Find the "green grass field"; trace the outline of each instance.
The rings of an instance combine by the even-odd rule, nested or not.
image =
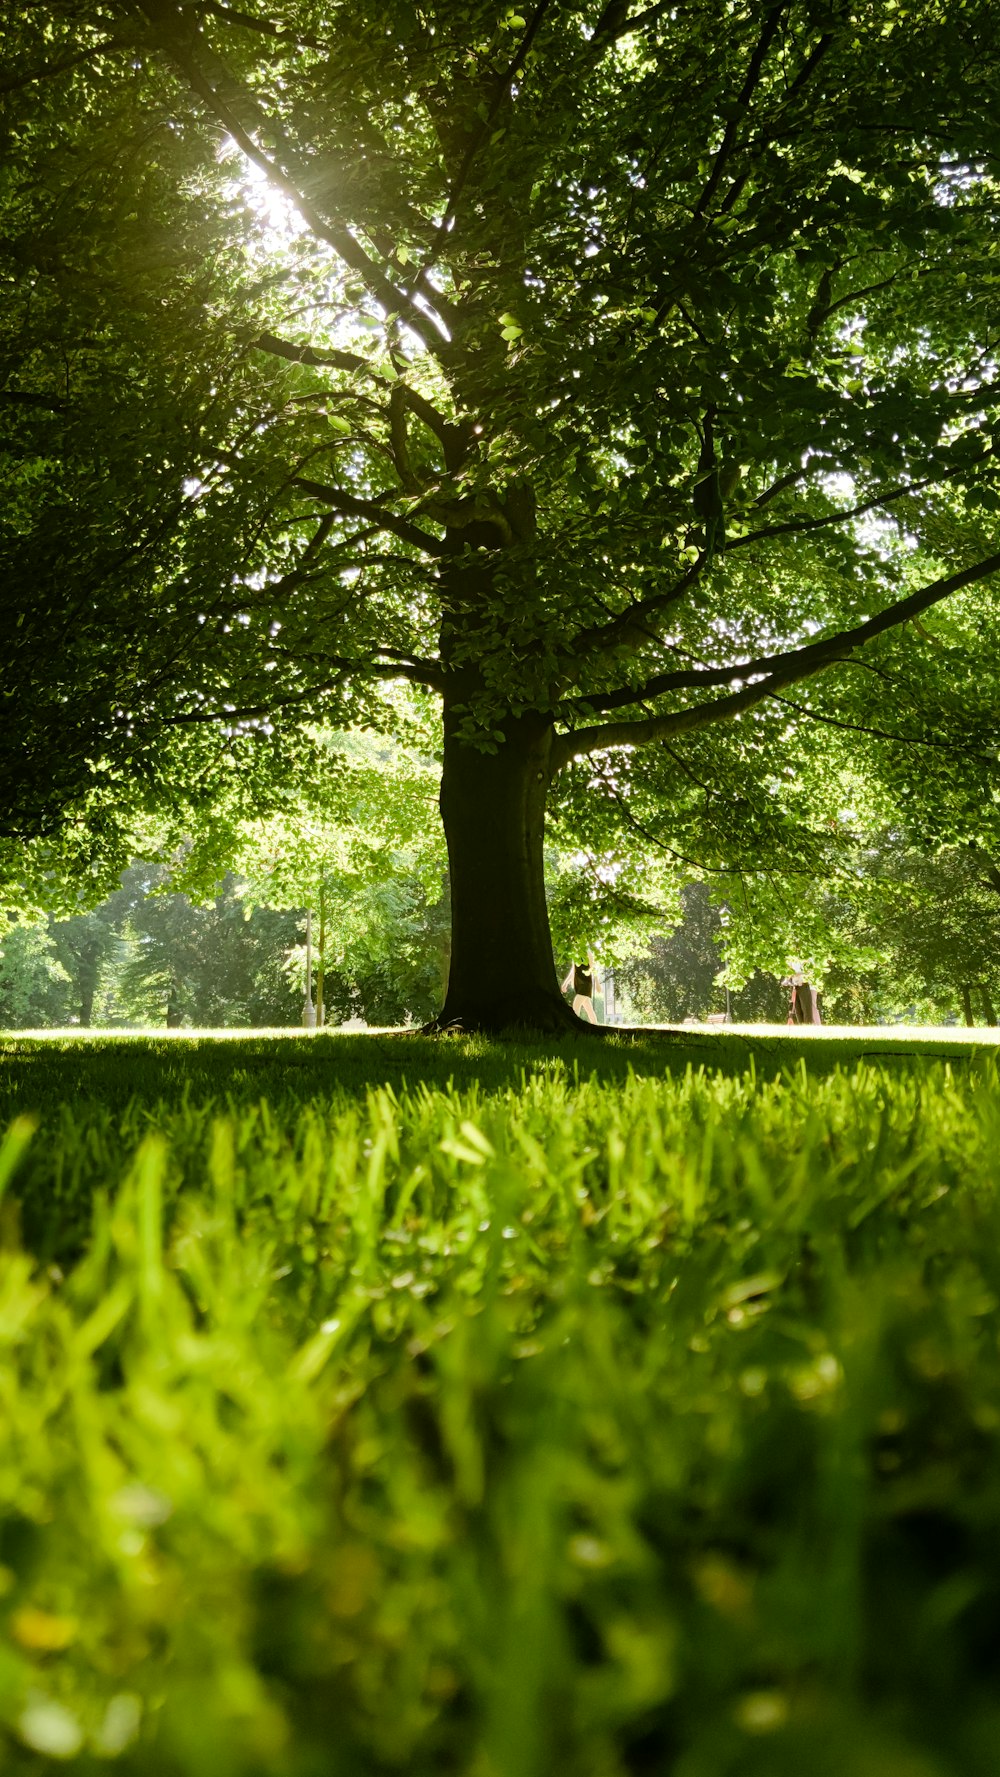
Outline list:
[[[19,1776],[59,1767],[187,1777],[913,1777],[994,1777],[1000,1763],[1000,1098],[995,1051],[956,1033],[925,1044],[884,1031],[849,1040],[710,1032],[624,1042],[511,1046],[406,1037],[0,1039],[0,1432],[0,1767]]]

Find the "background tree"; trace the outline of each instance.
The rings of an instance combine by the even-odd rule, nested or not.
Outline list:
[[[350,898],[339,901],[335,951],[328,960],[325,978],[326,1023],[337,1024],[358,1018],[373,1026],[390,1026],[428,1023],[439,1009],[447,975],[449,945],[449,911],[445,886],[439,877],[435,890],[428,891],[416,873],[404,873],[363,884]]]
[[[220,884],[208,905],[196,906],[185,894],[171,891],[171,871],[163,865],[136,863],[123,873],[121,889],[107,899],[99,912],[120,938],[101,985],[102,1022],[160,1024],[170,1027],[282,1026],[299,1023],[299,1008],[284,971],[286,955],[297,939],[297,921],[286,915],[247,908],[231,875]]]
[[[702,1020],[728,1011],[733,1023],[785,1023],[789,997],[776,974],[755,970],[745,981],[738,970],[728,986],[727,945],[731,923],[730,909],[714,904],[708,883],[695,881],[685,885],[680,898],[680,921],[672,930],[655,935],[645,950],[615,969],[616,997],[626,1019],[644,1023],[679,1023],[687,1019]]]
[[[267,908],[254,899],[254,887],[228,874],[210,897],[197,901],[171,889],[171,872],[161,864],[134,863],[123,874],[122,886],[91,913],[57,921],[14,922],[0,941],[0,1028],[111,1027],[136,1024],[210,1028],[299,1026],[301,1019],[304,966],[303,920],[296,911]],[[352,883],[336,904],[325,985],[328,1023],[360,1018],[376,1026],[429,1019],[438,1005],[447,969],[448,921],[440,874],[433,892],[400,860],[397,870]]]
[[[68,1015],[50,1022],[75,1022],[86,1028],[93,1024],[102,987],[119,956],[122,942],[106,905],[53,924],[51,929],[56,951],[70,985],[70,1003]]]
[[[18,921],[10,924],[0,937],[0,1029],[28,1029],[59,1025],[66,1021],[69,987],[67,973],[59,959],[55,943],[45,923]]]
[[[915,1016],[921,1020],[996,1024],[1000,996],[1000,871],[989,855],[970,847],[945,847],[934,853],[915,846],[905,835],[891,832],[863,850],[859,860],[865,892],[852,894],[849,882],[831,895],[828,913],[831,927],[848,935],[857,949],[860,966],[854,968],[853,992],[881,1017]],[[848,970],[836,970],[835,982],[841,996],[850,989]]]
[[[716,983],[724,964],[720,946],[723,930],[719,909],[712,905],[705,884],[693,883],[684,889],[681,901],[681,920],[671,933],[654,936],[646,954],[615,970],[616,997],[626,1017],[641,1023],[680,1023],[686,1018],[701,1020],[724,1009],[726,991]]]
[[[730,866],[734,852],[819,831],[779,783],[761,820],[761,780],[820,773],[814,727],[861,736],[867,762],[930,826],[976,809],[997,747],[993,656],[983,640],[995,618],[994,318],[998,53],[992,5],[813,4],[565,7],[541,0],[527,16],[469,4],[304,7],[290,0],[266,13],[168,0],[108,1],[72,14],[36,7],[20,16],[7,84],[22,161],[22,238],[50,224],[90,148],[149,121],[153,186],[176,231],[170,255],[108,289],[103,319],[114,350],[135,338],[115,455],[119,490],[134,473],[124,441],[156,433],[138,364],[198,367],[170,389],[158,546],[90,578],[120,595],[117,631],[99,602],[85,649],[86,739],[76,756],[167,783],[198,728],[216,726],[260,764],[261,794],[284,733],[302,717],[387,722],[377,684],[400,677],[440,697],[453,933],[445,1022],[559,1024],[570,1017],[557,993],[542,875],[546,802],[568,831],[667,806]],[[18,360],[17,412],[48,391],[60,355],[44,322],[35,353]],[[52,678],[33,577],[20,576],[29,621],[23,669]],[[130,219],[137,175],[111,151],[102,193]],[[80,674],[71,658],[58,688],[38,719],[46,732],[76,708]],[[190,282],[202,221],[215,243],[208,289]],[[28,463],[18,482],[30,558],[39,545]],[[101,235],[97,278],[121,262],[113,229]],[[713,830],[713,797],[738,818],[731,832]],[[45,534],[67,538],[63,509],[46,513]],[[592,759],[614,764],[603,802]]]
[[[64,921],[16,922],[0,939],[0,1028],[130,1024],[224,1026],[277,1026],[298,1023],[299,1007],[288,981],[285,962],[298,937],[295,918],[261,909],[251,912],[228,877],[207,906],[194,906],[186,895],[169,892],[170,873],[163,865],[135,863],[124,872],[121,886],[93,912]]]
[[[438,767],[426,749],[434,746],[424,712],[414,713],[407,699],[396,698],[396,719],[409,744],[358,733],[316,735],[320,770],[278,814],[235,822],[226,847],[242,877],[248,905],[310,910],[317,1010],[321,1004],[336,1023],[355,1016],[378,1024],[430,1019],[440,1002],[448,970],[449,930],[445,852],[435,807]],[[212,868],[219,848],[216,833],[187,852],[179,881],[194,882]],[[297,978],[305,985],[305,952],[301,945],[294,956]]]

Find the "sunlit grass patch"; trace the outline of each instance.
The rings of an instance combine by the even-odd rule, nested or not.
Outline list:
[[[845,1070],[707,1073],[610,1050],[588,1073],[581,1044],[505,1054],[489,1043],[400,1046],[393,1079],[366,1085],[347,1038],[304,1044],[309,1070],[273,1079],[275,1045],[133,1049],[106,1103],[91,1090],[60,1104],[44,1071],[61,1053],[29,1045],[11,1085],[25,1113],[0,1162],[0,1624],[0,1706],[10,1770],[111,1758],[135,1773],[541,1773],[937,1773],[990,1771],[1000,1702],[993,1650],[1000,1597],[1000,1213],[1000,1101],[993,1059],[871,1062]],[[455,1077],[419,1078],[433,1048]]]

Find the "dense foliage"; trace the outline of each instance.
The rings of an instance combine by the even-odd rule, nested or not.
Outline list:
[[[865,883],[854,897],[848,882],[829,901],[829,919],[850,941],[856,961],[852,991],[856,1006],[911,1005],[918,1018],[940,1018],[943,1013],[970,1023],[996,1024],[1000,995],[1000,870],[992,857],[976,847],[945,848],[933,854],[918,850],[896,838],[885,837],[863,853],[860,861]]]
[[[726,879],[734,900],[717,904],[705,882],[690,884],[683,892],[683,917],[674,930],[654,936],[646,950],[615,971],[628,1021],[643,1023],[700,1018],[727,1005],[734,1022],[785,1021],[789,995],[780,986],[782,969],[803,969],[820,990],[826,1020],[849,1026],[890,1022],[996,1024],[1000,995],[1000,871],[993,857],[978,847],[921,848],[903,833],[890,831],[843,848],[836,871],[799,884],[793,908],[777,908],[765,940],[740,896],[738,879]],[[775,973],[754,965],[767,960]]]
[[[0,938],[0,1028],[152,1026],[214,1028],[299,1026],[303,1020],[306,955],[303,916],[257,905],[251,883],[227,877],[207,904],[194,905],[185,894],[170,891],[170,873],[161,866],[137,864],[123,873],[123,886],[90,913],[66,919],[13,923]],[[360,1019],[372,1025],[397,1025],[431,1018],[441,998],[447,953],[446,903],[425,894],[417,876],[400,874],[354,889],[350,898],[337,898],[335,882],[330,882],[324,980],[326,1023]],[[312,951],[314,1004],[321,954],[317,924]]]
[[[267,806],[306,764],[301,717],[389,723],[378,685],[400,677],[444,700],[444,808],[453,876],[453,1011],[469,1018],[501,1009],[512,966],[538,1009],[554,990],[541,892],[541,825],[548,786],[566,851],[583,839],[621,891],[630,855],[661,844],[704,867],[758,879],[765,925],[780,917],[781,883],[825,866],[845,777],[859,778],[933,836],[991,839],[997,807],[985,790],[995,759],[995,511],[998,51],[988,0],[838,0],[639,8],[539,1],[526,16],[480,4],[279,3],[265,13],[200,2],[54,1],[15,13],[6,51],[4,546],[16,665],[9,696],[26,763],[7,780],[8,832],[55,835],[101,870],[136,808],[165,795],[177,819],[198,825],[233,765],[248,808]]]

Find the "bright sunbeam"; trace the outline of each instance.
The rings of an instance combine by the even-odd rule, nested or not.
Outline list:
[[[266,255],[286,251],[295,238],[307,232],[307,226],[292,200],[271,181],[263,169],[245,155],[231,138],[225,138],[219,157],[234,168],[233,186],[246,203],[259,224],[259,251]]]
[[[231,137],[226,137],[220,152],[220,160],[232,168],[232,191],[246,203],[258,225],[258,233],[251,250],[260,260],[288,253],[295,241],[312,232],[293,200],[270,179],[263,169],[248,157]],[[384,320],[384,311],[376,304],[366,304],[353,321],[343,314],[335,331],[340,344],[363,343],[370,329],[379,327]],[[418,291],[413,300],[444,340],[450,340],[450,332],[430,299]],[[427,349],[418,334],[404,324],[401,329],[401,342],[408,357],[420,357]]]

